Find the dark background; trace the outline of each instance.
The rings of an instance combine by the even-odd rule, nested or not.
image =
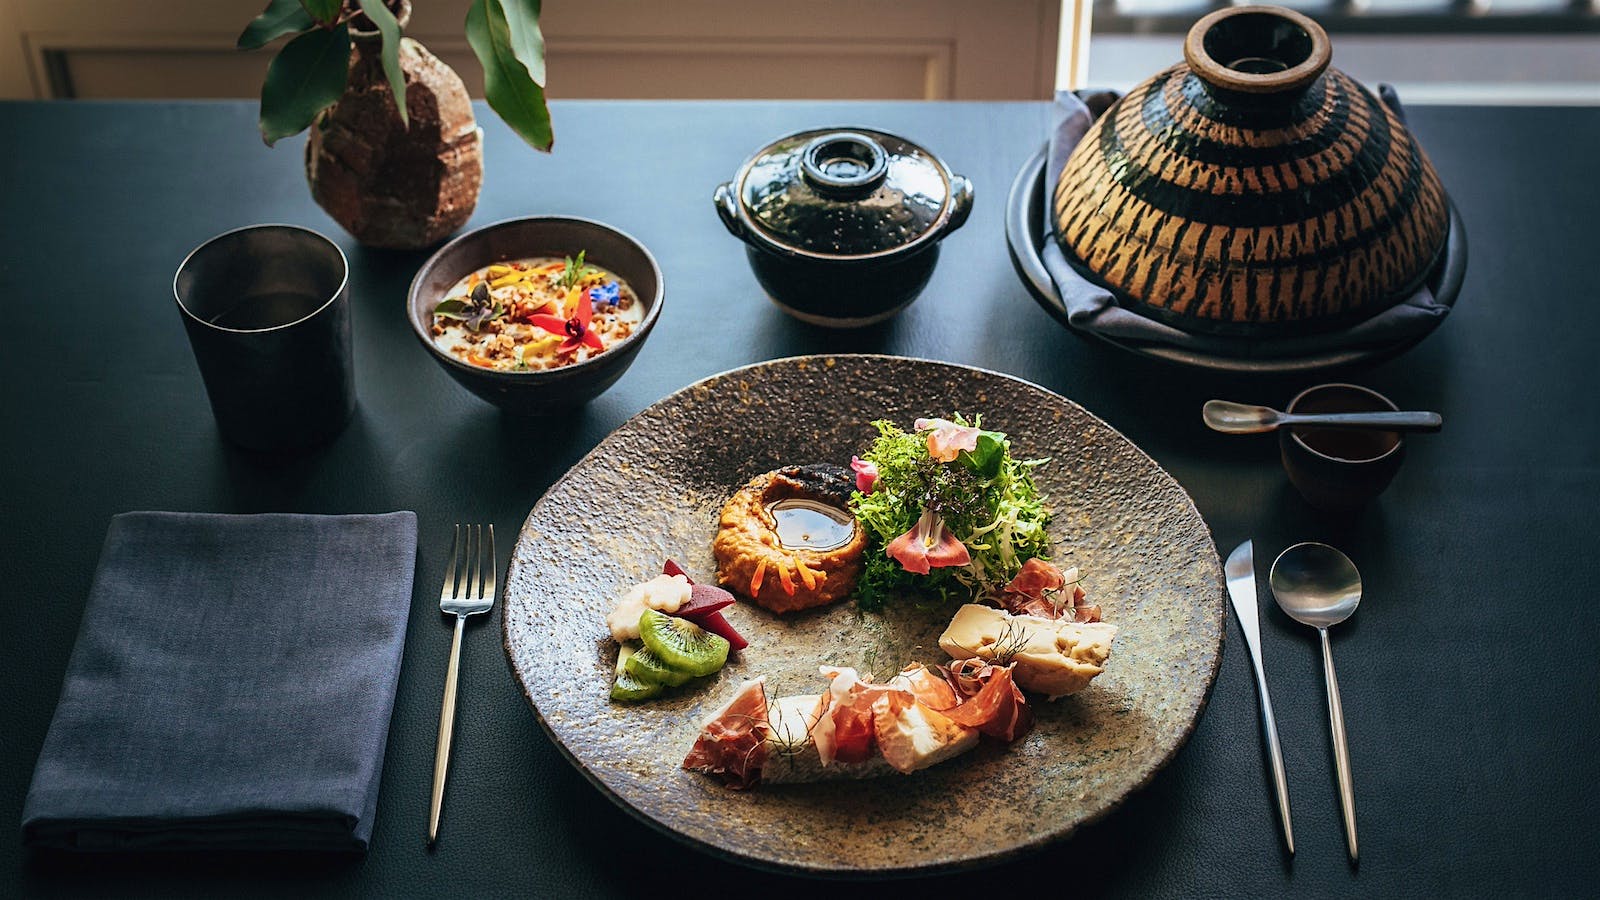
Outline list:
[[[553,480],[627,417],[695,379],[761,359],[820,352],[883,352],[978,365],[1023,377],[1080,402],[1148,451],[1189,490],[1224,550],[1253,537],[1260,571],[1288,543],[1319,538],[1342,546],[1361,568],[1367,591],[1358,616],[1335,631],[1363,851],[1359,869],[1346,862],[1315,635],[1264,604],[1263,643],[1289,774],[1299,855],[1283,857],[1261,749],[1253,680],[1233,616],[1214,693],[1190,742],[1145,791],[1069,840],[1006,867],[901,886],[953,894],[1283,896],[1589,895],[1599,879],[1600,633],[1593,596],[1600,503],[1600,302],[1592,273],[1600,251],[1600,109],[1410,108],[1409,118],[1466,220],[1473,253],[1458,307],[1435,335],[1394,361],[1342,376],[1445,416],[1444,432],[1411,440],[1405,468],[1381,501],[1353,522],[1333,523],[1307,508],[1283,478],[1273,438],[1221,437],[1200,426],[1199,404],[1213,396],[1280,404],[1317,377],[1245,378],[1186,372],[1071,336],[1030,300],[1007,260],[1000,216],[1012,178],[1046,133],[1047,104],[575,103],[555,104],[556,153],[530,151],[481,105],[487,175],[473,226],[528,213],[570,213],[601,219],[634,234],[655,252],[666,275],[667,305],[655,333],[623,380],[584,410],[546,423],[510,419],[459,389],[426,355],[404,321],[404,290],[426,254],[361,250],[314,206],[302,177],[300,138],[269,151],[258,141],[253,103],[0,104],[0,299],[10,312],[0,347],[0,684],[5,685],[0,818],[16,822],[54,704],[109,517],[123,510],[366,512],[415,509],[421,528],[416,590],[371,852],[363,861],[30,858],[16,838],[0,841],[0,896],[655,895],[695,892],[868,894],[882,886],[798,885],[678,846],[605,801],[549,744],[506,667],[496,614],[468,627],[453,772],[438,849],[422,841],[449,630],[435,604],[452,523],[491,520],[508,537]],[[788,130],[822,124],[868,124],[922,141],[978,187],[972,220],[950,239],[926,295],[883,327],[841,334],[793,322],[765,301],[709,198],[749,152]],[[256,222],[302,223],[333,236],[351,257],[359,410],[350,427],[326,449],[277,460],[247,455],[220,442],[170,294],[171,275],[186,252],[215,233]],[[173,598],[173,616],[205,598]]]

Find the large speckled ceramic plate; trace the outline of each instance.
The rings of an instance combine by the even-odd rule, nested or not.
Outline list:
[[[1009,376],[942,363],[891,357],[844,355],[782,359],[713,376],[658,402],[609,435],[538,501],[526,521],[509,568],[503,619],[509,661],[547,733],[601,792],[651,825],[690,843],[759,866],[833,877],[902,875],[994,863],[1059,839],[1113,809],[1166,763],[1190,735],[1217,671],[1224,615],[1221,568],[1207,528],[1181,486],[1129,440],[1069,400]],[[886,677],[909,661],[943,662],[936,640],[953,611],[901,609],[890,615],[859,615],[849,603],[784,619],[743,603],[725,613],[752,644],[719,673],[649,702],[627,706],[607,699],[616,650],[601,619],[624,588],[657,573],[663,557],[675,557],[699,580],[715,577],[711,545],[721,504],[750,477],[785,464],[848,460],[870,442],[872,421],[952,413],[983,413],[985,426],[1009,433],[1015,454],[1052,459],[1036,476],[1052,508],[1057,560],[1080,567],[1090,598],[1119,629],[1107,670],[1085,692],[1050,703],[1038,700],[1036,729],[1010,747],[984,745],[962,757],[909,776],[732,791],[679,767],[704,717],[724,703],[742,680],[765,674],[770,696],[820,691],[819,663],[851,665]]]

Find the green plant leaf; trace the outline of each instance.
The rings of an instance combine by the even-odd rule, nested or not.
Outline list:
[[[526,65],[518,60],[512,46],[511,30],[500,0],[473,0],[466,17],[466,33],[469,43],[484,69],[486,98],[490,106],[515,132],[536,149],[549,151],[554,141],[543,89],[531,76]]]
[[[395,100],[402,123],[409,127],[405,95],[405,81],[399,59],[399,52],[401,37],[400,29],[395,17],[382,0],[359,0],[360,8],[379,30],[382,42],[381,63]]]
[[[320,24],[330,26],[338,20],[341,10],[342,0],[299,0],[300,5]]]
[[[542,87],[546,85],[545,56],[545,45],[539,20],[541,15],[542,0],[498,0],[509,27],[511,49],[515,57],[526,66],[530,76],[535,83]]]
[[[298,0],[271,0],[266,9],[248,24],[236,41],[236,48],[246,50],[257,49],[283,36],[304,31],[317,26],[315,21]]]
[[[308,127],[320,113],[338,100],[347,83],[350,48],[350,38],[347,26],[342,24],[332,29],[315,29],[293,39],[277,54],[269,65],[262,88],[259,127],[264,140],[270,146],[280,139],[297,133]]]

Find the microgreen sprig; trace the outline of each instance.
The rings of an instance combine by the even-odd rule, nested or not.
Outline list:
[[[556,279],[557,286],[564,290],[569,290],[574,287],[587,276],[599,272],[596,268],[585,264],[585,257],[586,251],[580,250],[576,257],[564,257],[564,267],[562,272]]]

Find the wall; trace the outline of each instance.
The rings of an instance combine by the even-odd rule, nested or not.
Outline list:
[[[1060,0],[804,0],[548,0],[542,21],[548,45],[550,97],[1012,99],[1047,98],[1053,86]],[[265,0],[165,0],[153,4],[120,0],[0,0],[0,96],[18,98],[257,97],[270,52],[240,53],[231,49],[240,30],[265,4]],[[408,32],[456,69],[476,94],[482,74],[462,35],[467,0],[417,0]]]

